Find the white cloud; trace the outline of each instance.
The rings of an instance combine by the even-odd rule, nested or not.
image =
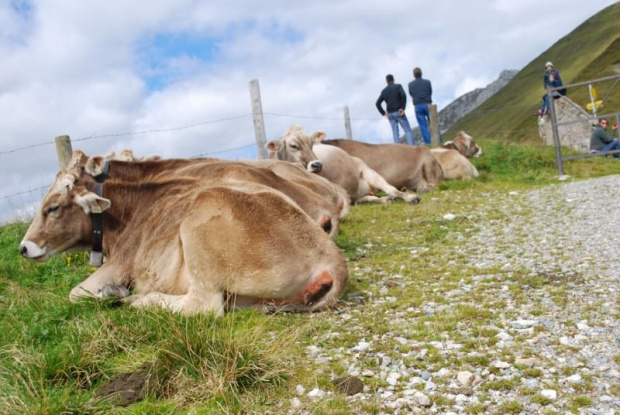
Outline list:
[[[219,3],[194,0],[105,1],[17,0],[0,3],[0,52],[4,58],[0,77],[0,196],[46,185],[53,180],[57,165],[54,145],[46,145],[15,153],[1,154],[14,148],[52,142],[56,135],[69,134],[73,139],[91,136],[168,129],[220,120],[188,129],[108,137],[74,142],[74,146],[92,154],[132,147],[137,154],[160,153],[167,157],[184,157],[251,145],[254,141],[248,86],[250,79],[259,78],[268,138],[277,137],[290,123],[299,123],[309,130],[322,129],[331,137],[344,137],[343,106],[349,105],[355,138],[391,142],[390,127],[373,106],[384,84],[384,75],[391,72],[406,88],[413,66],[420,66],[433,84],[435,102],[444,107],[457,95],[492,82],[502,69],[518,69],[590,16],[614,1],[610,0],[566,1],[555,14],[541,12],[540,3],[497,0],[462,2],[442,0],[431,3],[403,1],[369,2],[348,0],[304,2],[229,0],[223,8]],[[214,58],[205,60],[190,53],[156,53],[151,49],[160,35],[188,36],[214,43]],[[0,217],[6,216],[25,196],[0,200]],[[221,153],[220,157],[238,157],[256,150],[248,147],[239,152]],[[150,77],[160,75],[163,81],[155,91],[149,90]],[[410,123],[415,124],[411,108],[409,112]],[[285,115],[298,115],[315,118],[294,118]]]

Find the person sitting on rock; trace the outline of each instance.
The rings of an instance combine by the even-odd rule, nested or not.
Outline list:
[[[591,134],[590,147],[591,152],[597,152],[606,153],[615,150],[620,150],[620,140],[611,137],[607,135],[608,120],[605,118],[601,118],[598,125],[594,129]],[[620,158],[620,153],[614,153],[613,158]],[[617,129],[617,125],[614,125],[613,129]]]
[[[546,62],[546,69],[545,73],[543,77],[543,87],[546,91],[549,88],[555,88],[563,86],[563,83],[558,71],[554,69],[553,62]],[[542,98],[541,108],[537,111],[536,115],[541,116],[548,114],[549,108],[548,96],[546,92]],[[566,89],[559,90],[552,91],[552,95],[556,100],[561,96],[566,95]]]

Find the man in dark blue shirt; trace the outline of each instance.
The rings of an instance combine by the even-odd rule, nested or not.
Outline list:
[[[394,83],[394,76],[389,73],[386,77],[387,86],[382,91],[380,96],[376,102],[376,106],[381,115],[385,117],[389,120],[392,129],[394,143],[401,144],[398,128],[399,123],[405,133],[407,144],[414,146],[412,130],[405,114],[405,110],[407,97],[401,85]],[[385,100],[386,104],[386,110],[383,109],[382,104]]]
[[[428,124],[430,123],[429,106],[432,102],[432,86],[430,81],[422,78],[422,72],[420,68],[417,67],[412,71],[415,79],[409,83],[409,92],[412,98],[415,110],[416,118],[419,125],[421,134],[425,144],[430,145],[431,143],[431,139]]]

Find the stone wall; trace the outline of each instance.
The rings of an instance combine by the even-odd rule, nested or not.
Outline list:
[[[558,126],[560,141],[561,145],[579,151],[587,152],[589,149],[592,126],[597,121],[592,119],[590,114],[567,97],[563,96],[555,100],[555,106],[558,123],[570,121],[579,120],[578,122]],[[552,126],[550,115],[546,115],[538,118],[539,134],[544,143],[548,145],[554,145],[553,139]]]

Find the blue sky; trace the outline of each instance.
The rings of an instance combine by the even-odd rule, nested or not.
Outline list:
[[[379,2],[344,0],[319,0],[311,2],[228,0],[225,4],[195,0],[109,0],[105,2],[90,0],[0,0],[0,53],[3,59],[0,81],[0,219],[17,217],[32,211],[40,196],[36,191],[7,199],[3,196],[39,188],[52,182],[57,167],[53,137],[67,133],[74,140],[74,147],[94,155],[131,148],[139,155],[158,153],[166,157],[189,157],[203,153],[231,159],[255,157],[256,152],[248,83],[259,78],[267,139],[277,138],[290,124],[297,123],[309,131],[324,130],[330,138],[344,137],[343,106],[350,107],[354,137],[366,141],[391,142],[390,127],[373,106],[390,72],[399,83],[408,84],[413,66],[420,66],[433,84],[435,102],[442,108],[461,94],[494,81],[503,69],[519,69],[585,20],[615,1],[611,0],[566,0],[550,15],[537,0],[412,1],[390,0]],[[16,152],[7,152],[21,146],[29,149]]]

